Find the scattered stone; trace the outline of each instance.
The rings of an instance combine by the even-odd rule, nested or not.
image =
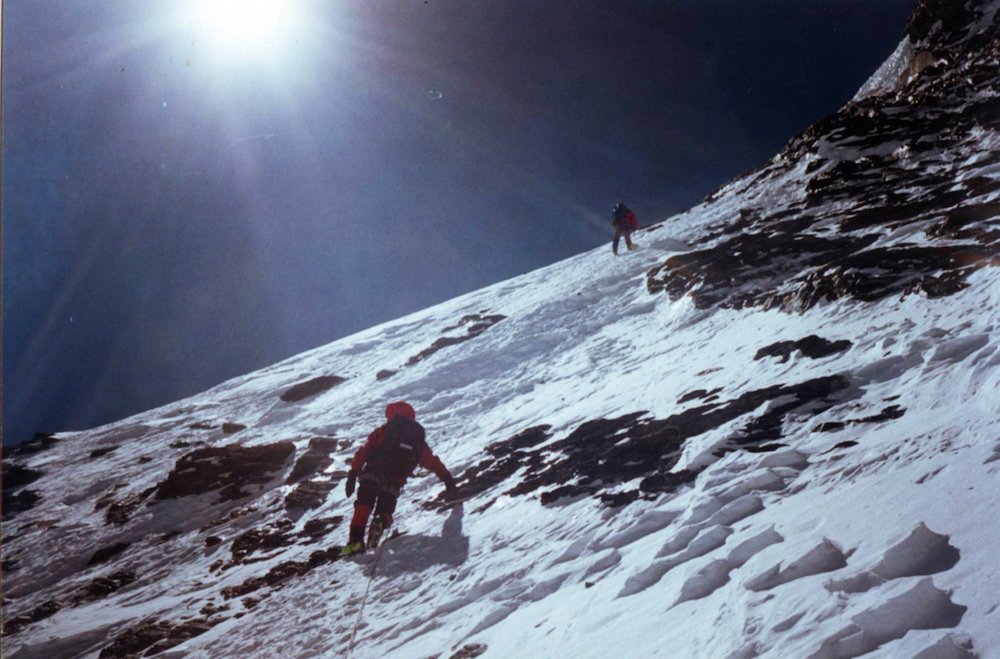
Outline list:
[[[107,562],[127,549],[131,543],[123,542],[119,542],[112,545],[97,550],[86,565],[92,566],[101,564]]]
[[[272,479],[275,473],[284,469],[287,462],[294,454],[295,448],[291,441],[284,440],[271,444],[247,447],[236,445],[199,448],[181,457],[165,480],[156,486],[155,498],[159,500],[203,494],[219,489],[222,501],[234,500],[247,495],[242,489],[252,485],[264,485]]]
[[[329,456],[340,448],[340,442],[333,438],[312,438],[309,442],[307,451],[299,458],[286,480],[286,484],[293,484],[324,471],[333,464],[333,459]]]
[[[813,359],[820,359],[849,349],[853,345],[849,340],[842,340],[833,342],[815,335],[810,335],[796,341],[781,341],[759,349],[755,355],[754,360],[759,360],[765,357],[780,357],[782,363],[787,362],[793,352],[797,350],[802,352],[804,356]]]
[[[852,423],[879,423],[900,418],[905,414],[906,409],[896,405],[885,407],[880,413],[852,421]]]
[[[16,571],[19,567],[19,562],[17,559],[8,557],[0,560],[0,570],[4,573]]]
[[[208,536],[205,540],[206,547],[212,547],[222,543],[222,539],[217,536]]]
[[[990,264],[996,250],[986,250],[978,245],[900,245],[870,248],[877,238],[874,234],[828,238],[805,233],[795,234],[763,231],[759,233],[738,235],[711,248],[672,256],[647,272],[647,290],[652,294],[666,292],[673,301],[689,295],[698,309],[716,306],[733,309],[753,307],[776,308],[789,312],[804,312],[822,302],[849,298],[871,303],[891,295],[904,296],[921,292],[932,298],[950,295],[968,286],[966,279],[980,266]],[[928,209],[914,209],[919,216]],[[852,225],[843,231],[857,230]]]
[[[345,519],[341,516],[332,516],[334,517],[318,518],[307,521],[299,535],[313,541],[320,539],[339,526]]]
[[[95,578],[87,588],[86,591],[87,596],[93,598],[102,598],[114,593],[137,580],[137,576],[135,572],[131,570],[121,570],[104,577]]]
[[[819,424],[812,432],[834,432],[842,430],[848,425],[866,423],[880,423],[900,418],[904,415],[906,410],[897,405],[893,405],[885,408],[879,413],[858,419],[848,419],[841,421],[830,421]]]
[[[540,426],[528,429],[510,439],[488,445],[485,450],[491,456],[470,467],[461,477],[462,494],[467,497],[477,496],[519,474],[520,482],[503,493],[514,497],[541,490],[541,504],[551,504],[564,497],[596,496],[610,506],[625,505],[643,496],[672,491],[693,480],[697,474],[687,470],[672,473],[686,440],[719,427],[757,410],[770,401],[780,401],[758,417],[752,419],[730,439],[730,444],[717,450],[717,456],[733,450],[773,451],[778,448],[785,415],[804,407],[814,415],[830,409],[822,402],[850,386],[843,376],[828,376],[793,385],[779,385],[748,392],[733,400],[702,405],[661,420],[646,418],[647,412],[638,412],[612,419],[597,419],[584,422],[564,439],[550,443],[549,426]],[[452,505],[446,496],[441,495],[422,506],[427,509],[440,510]],[[620,486],[640,478],[638,489],[620,491]]]
[[[318,508],[324,504],[330,492],[334,487],[334,482],[327,480],[311,480],[298,485],[285,499],[285,506],[287,510],[310,510]]]
[[[445,332],[453,331],[466,326],[466,333],[455,336],[443,336],[438,339],[428,348],[409,358],[404,366],[411,366],[427,358],[446,347],[463,343],[478,336],[507,317],[499,314],[485,316],[481,314],[471,314],[463,317],[456,325],[446,328]]]
[[[283,547],[292,544],[293,540],[287,531],[293,524],[287,520],[282,520],[272,529],[251,529],[238,536],[233,542],[231,547],[232,559],[232,564],[238,564],[257,551],[266,551]]]
[[[132,515],[147,498],[155,491],[156,487],[152,487],[110,504],[105,515],[105,523],[111,525],[123,526],[130,520]]]
[[[4,451],[10,456],[17,456],[30,455],[47,450],[58,444],[60,440],[56,438],[54,433],[50,433],[38,432],[33,435],[32,439],[26,441],[10,449]]]
[[[280,396],[280,399],[285,402],[297,402],[326,391],[346,381],[348,379],[338,376],[320,376],[295,385]]]
[[[222,431],[226,434],[232,434],[244,430],[248,426],[241,424],[235,423],[231,423],[227,422],[222,424]]]
[[[95,503],[94,511],[96,512],[101,510],[105,508],[115,501],[116,495],[113,491],[105,494],[99,498]]]
[[[202,607],[202,608],[199,612],[202,616],[209,617],[214,616],[220,613],[228,611],[231,608],[229,604],[224,604],[217,606],[213,603],[209,603]]]
[[[845,428],[847,424],[839,421],[830,421],[819,424],[812,432],[836,432]]]
[[[340,545],[326,549],[314,551],[307,562],[293,561],[284,562],[273,568],[265,575],[261,577],[254,577],[237,586],[233,586],[222,589],[221,594],[227,600],[240,597],[265,587],[275,587],[293,577],[303,575],[322,565],[334,562],[340,559]]]
[[[116,445],[97,449],[94,449],[89,455],[89,459],[94,459],[102,457],[111,453],[117,450],[120,447]]]
[[[387,379],[395,375],[399,371],[393,370],[384,369],[379,371],[376,375],[376,380],[382,380]]]
[[[714,395],[722,391],[722,388],[717,388],[710,391],[703,389],[695,390],[683,395],[678,399],[677,404],[679,405],[698,399],[704,399]]]
[[[14,490],[34,482],[44,475],[44,472],[32,469],[22,464],[5,461],[0,466],[0,480],[2,480],[2,490],[5,492]]]
[[[36,608],[29,613],[17,616],[4,623],[3,628],[3,636],[15,634],[19,632],[29,625],[41,621],[54,615],[64,606],[56,600],[49,600]]]
[[[144,622],[118,635],[111,644],[100,651],[99,659],[133,659],[145,650],[144,656],[153,656],[206,632],[222,620],[197,619],[175,624],[153,620]]]
[[[469,644],[464,646],[456,653],[452,655],[451,659],[474,659],[485,653],[488,648],[486,644]]]
[[[188,429],[197,430],[210,430],[219,427],[206,422],[197,422],[190,425]]]
[[[138,458],[138,462],[141,464],[145,464],[151,462],[154,458],[150,456],[142,456]]]
[[[7,521],[11,520],[19,514],[31,509],[37,504],[41,497],[35,490],[23,489],[15,494],[13,494],[8,490],[3,490],[0,500],[0,508],[2,508],[2,517],[3,521]]]

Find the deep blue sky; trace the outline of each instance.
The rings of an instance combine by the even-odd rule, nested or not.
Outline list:
[[[539,2],[535,0],[405,0],[300,2],[301,20],[277,51],[219,50],[212,29],[190,16],[186,1],[11,0],[3,3],[3,443],[18,443],[34,432],[85,429],[193,394],[225,380],[360,330],[608,242],[611,206],[622,199],[647,223],[697,203],[714,187],[769,158],[797,132],[845,103],[897,45],[915,0],[700,0]]]

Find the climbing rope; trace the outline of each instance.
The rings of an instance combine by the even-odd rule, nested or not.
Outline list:
[[[366,602],[385,543],[383,541],[379,546],[366,589],[361,604],[357,618],[350,639],[348,652],[345,659],[350,659],[354,649],[356,634],[361,623]]]

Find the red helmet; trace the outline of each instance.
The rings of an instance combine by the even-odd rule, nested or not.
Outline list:
[[[405,402],[393,402],[386,406],[385,414],[388,421],[397,416],[403,416],[411,421],[415,421],[415,412],[412,406]]]

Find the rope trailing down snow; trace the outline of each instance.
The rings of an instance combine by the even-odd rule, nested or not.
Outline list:
[[[349,659],[352,655],[355,642],[356,634],[361,623],[366,602],[385,543],[380,544],[374,563],[373,564],[367,587],[362,600],[357,619],[351,634],[348,651],[346,655],[345,659]]]

